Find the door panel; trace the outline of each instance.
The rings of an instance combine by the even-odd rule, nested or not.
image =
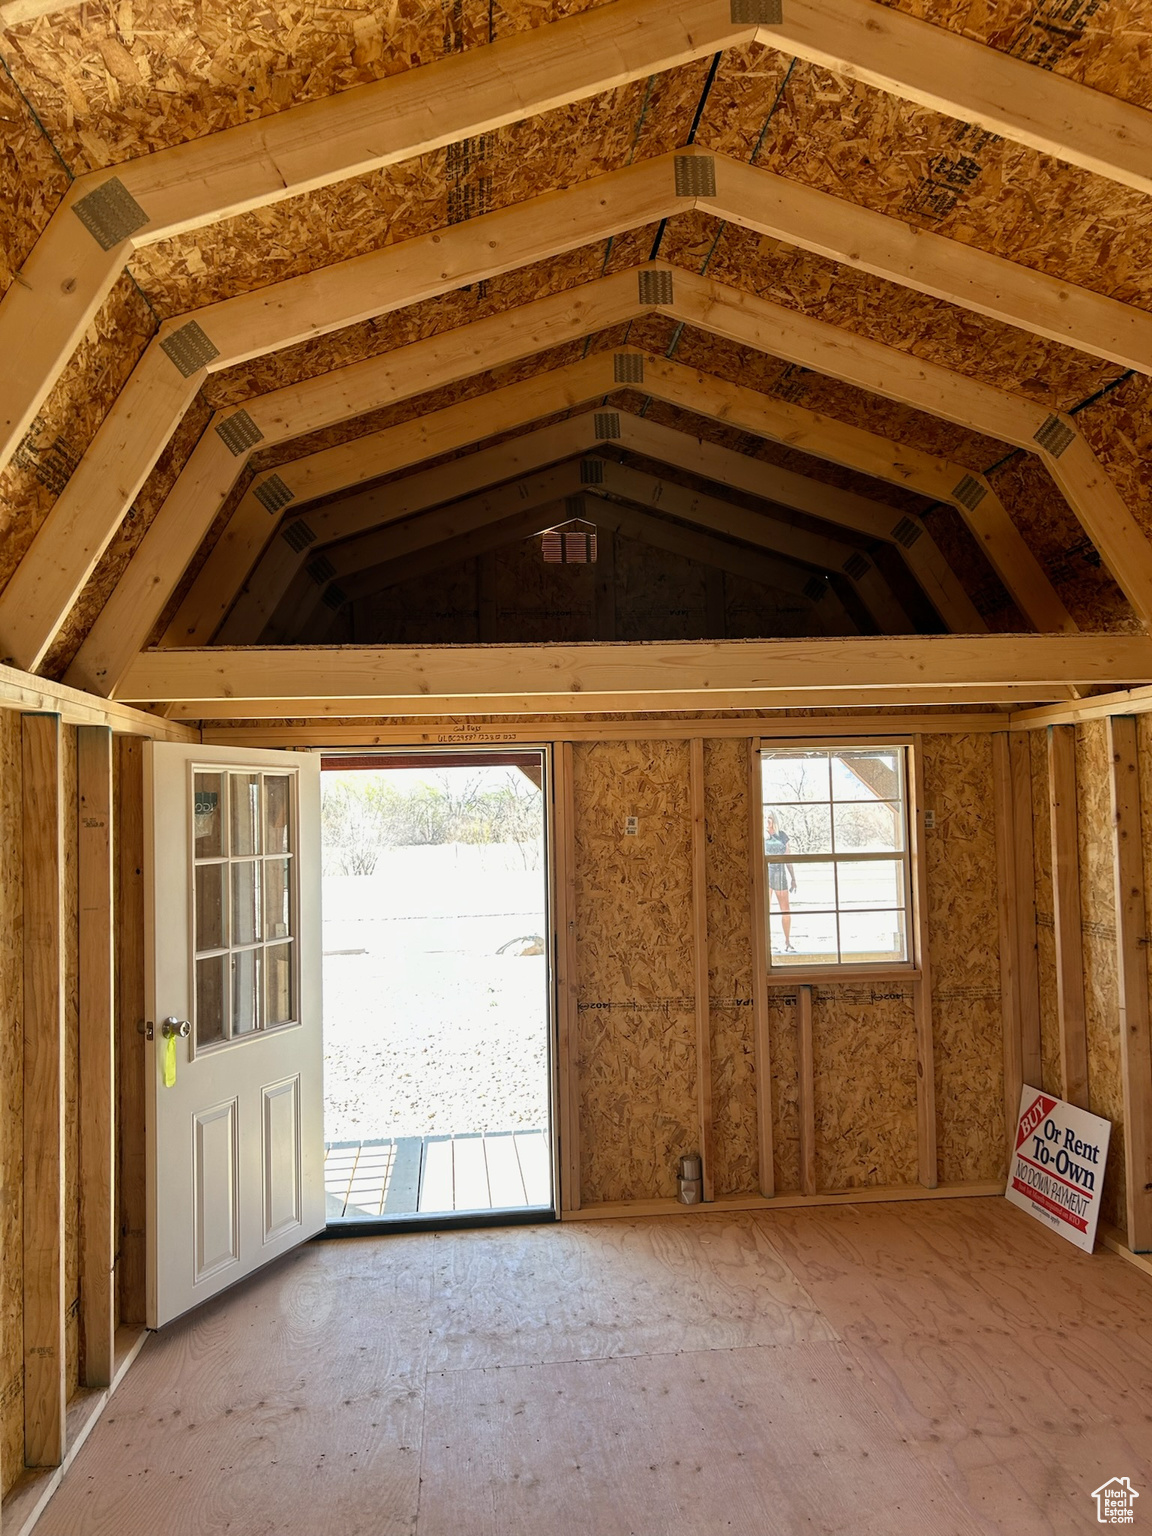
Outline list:
[[[301,1222],[300,1195],[299,1075],[263,1089],[264,1242],[268,1242],[281,1236]]]
[[[194,1115],[193,1177],[195,1236],[195,1279],[199,1284],[228,1266],[239,1262],[237,1122],[237,1101],[233,1100]]]
[[[146,781],[148,962],[146,994],[155,1036],[148,1043],[148,1324],[159,1327],[324,1228],[321,994],[319,763],[309,755],[152,744]],[[188,1038],[175,1038],[174,1059],[162,1032],[166,1019],[189,1022]]]

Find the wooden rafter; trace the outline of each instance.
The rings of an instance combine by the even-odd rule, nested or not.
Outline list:
[[[656,0],[619,1],[387,79],[121,164],[115,178],[139,208],[141,223],[108,251],[101,250],[71,214],[74,204],[110,180],[102,170],[78,179],[36,246],[0,313],[0,348],[11,364],[7,389],[0,385],[0,467],[41,404],[133,249],[382,167],[684,64],[754,39],[877,88],[1147,193],[1151,190],[1152,114],[870,0],[791,0],[780,24],[768,27],[733,22],[725,0],[691,0],[671,11]],[[57,8],[53,0],[9,0],[0,7],[0,29]]]
[[[677,196],[674,169],[677,156],[668,154],[425,236],[197,310],[194,321],[214,352],[205,365],[212,371],[680,212],[698,208],[1038,334],[1152,372],[1152,315],[937,234],[914,233],[902,222],[724,157],[712,157],[717,185],[715,197]],[[128,426],[125,407],[118,401],[85,456],[86,473],[79,472],[58,501],[0,605],[0,638],[15,661],[33,670],[40,660],[26,613],[48,614],[58,623],[87,578],[179,418],[175,411],[166,428]],[[132,387],[140,398],[149,398],[151,381],[175,366],[162,347],[194,318],[187,315],[166,322],[133,376]],[[115,446],[134,473],[111,484],[108,469]]]
[[[635,506],[618,507],[587,494],[584,513],[601,531],[617,531],[803,599],[806,604],[814,602],[807,590],[814,568],[838,572],[854,546],[791,527],[767,516],[702,496],[694,509],[671,505],[679,488],[611,462],[604,462],[602,490],[613,491],[632,502],[653,501],[652,488],[666,484],[669,496],[659,509],[698,524],[693,530],[663,523]],[[535,515],[525,520],[508,518],[511,506],[538,507],[545,497],[578,495],[583,489],[579,464],[570,463],[490,493],[406,520],[402,525],[378,525],[326,549],[330,577],[350,599],[370,595],[423,572],[522,537],[548,524]],[[320,601],[323,588],[305,575],[288,588],[277,612],[282,616],[261,634],[242,637],[253,643],[289,642],[308,634],[308,614]],[[860,584],[860,596],[882,632],[903,632],[911,625],[882,578]],[[834,590],[819,600],[825,633],[858,631]],[[490,543],[466,547],[458,533],[491,527],[496,535]],[[438,560],[412,564],[411,554],[439,544]],[[745,548],[712,537],[718,531],[743,539]],[[723,527],[727,512],[740,527]]]

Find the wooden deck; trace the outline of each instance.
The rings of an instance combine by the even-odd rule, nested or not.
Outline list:
[[[151,1338],[43,1515],[39,1536],[549,1536],[1083,1536],[1099,1529],[1091,1491],[1121,1475],[1152,1501],[1152,1278],[1107,1251],[1085,1256],[998,1198],[725,1215],[692,1212],[646,1220],[581,1222],[311,1243]],[[1138,1503],[1134,1529],[1150,1527]]]
[[[330,1223],[420,1214],[537,1209],[552,1206],[548,1142],[545,1132],[533,1129],[495,1133],[432,1136],[331,1143],[326,1147],[325,1176],[327,1215]]]

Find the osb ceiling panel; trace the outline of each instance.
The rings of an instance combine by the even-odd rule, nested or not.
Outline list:
[[[266,0],[109,0],[74,6],[7,30],[0,47],[9,68],[75,174],[108,166],[436,61],[445,55],[595,7],[605,0],[506,0],[491,6],[484,0],[394,0],[385,5]]]
[[[946,28],[1101,91],[1145,106],[1152,105],[1152,20],[1144,0],[1018,0],[880,0],[886,5]]]
[[[161,314],[167,317],[441,229],[470,217],[499,209],[678,147],[687,137],[709,66],[706,60],[657,77],[645,111],[646,83],[641,81],[452,146],[141,249],[133,258],[131,269]]]
[[[68,176],[9,79],[0,70],[0,204],[4,209],[0,221],[0,297],[6,291],[68,186]]]
[[[734,225],[693,212],[668,221],[660,255],[668,261],[745,290],[812,317],[894,347],[997,387],[1019,393],[1056,410],[1078,402],[1117,376],[1116,366],[832,261],[807,253]]]
[[[810,65],[793,62],[773,49],[753,48],[728,53],[710,91],[697,142],[743,161],[754,157],[756,165],[833,195],[1129,303],[1152,307],[1152,198],[980,130]]]
[[[615,239],[609,251],[603,241],[564,254],[322,336],[210,376],[205,385],[205,394],[218,409],[242,403],[256,395],[321,375],[331,370],[384,353],[640,264],[648,259],[657,228],[648,224]]]
[[[85,451],[154,331],[156,325],[143,299],[129,279],[123,277],[108,296],[52,393],[48,397],[8,466],[0,474],[0,586],[6,584]]]

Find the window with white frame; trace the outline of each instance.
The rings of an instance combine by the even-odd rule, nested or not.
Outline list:
[[[907,749],[899,746],[848,745],[841,747],[789,746],[761,751],[762,816],[765,901],[771,967],[878,966],[908,964],[911,958],[911,882],[907,809]]]
[[[295,774],[195,768],[192,817],[195,1044],[200,1049],[296,1022]]]

